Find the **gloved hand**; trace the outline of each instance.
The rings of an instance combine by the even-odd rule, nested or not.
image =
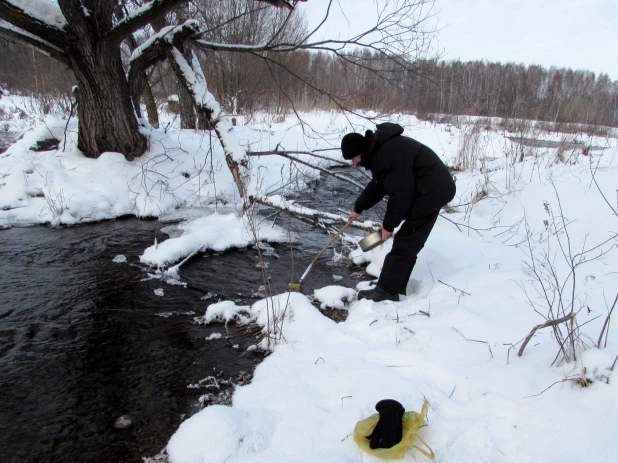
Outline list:
[[[386,399],[378,402],[375,407],[380,416],[378,421],[371,435],[366,438],[370,440],[370,449],[383,448],[391,448],[402,440],[402,420],[405,409],[399,402],[391,399]]]

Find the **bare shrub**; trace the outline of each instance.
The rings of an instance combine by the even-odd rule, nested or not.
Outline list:
[[[596,344],[585,340],[590,338],[582,333],[576,315],[586,306],[579,294],[578,277],[580,267],[603,256],[612,251],[618,236],[614,234],[608,239],[592,247],[576,252],[569,231],[570,221],[565,218],[559,196],[554,186],[558,208],[556,213],[548,202],[544,202],[544,207],[548,217],[544,222],[546,228],[535,240],[526,220],[526,232],[525,251],[527,259],[523,264],[524,271],[529,278],[528,285],[520,284],[527,298],[528,303],[546,322],[535,326],[526,338],[518,353],[521,356],[527,343],[539,328],[551,327],[554,339],[558,346],[558,352],[551,365],[577,361],[580,352]]]
[[[55,114],[61,114],[67,116],[71,113],[72,101],[69,95],[48,93],[34,93],[25,102],[26,108],[30,114],[44,115]]]
[[[477,165],[483,155],[485,146],[482,143],[482,133],[484,126],[483,121],[479,119],[474,124],[464,126],[461,136],[459,140],[457,155],[455,162],[455,170],[468,170]]]

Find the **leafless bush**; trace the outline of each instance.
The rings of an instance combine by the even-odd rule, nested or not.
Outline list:
[[[290,316],[289,307],[289,293],[285,301],[283,296],[279,297],[275,297],[277,293],[276,289],[272,283],[267,264],[264,259],[259,232],[260,223],[262,220],[258,212],[258,205],[254,203],[247,208],[244,215],[253,238],[253,242],[258,256],[258,265],[261,271],[264,293],[265,297],[263,300],[266,305],[267,323],[264,334],[266,341],[266,348],[269,350],[273,349],[276,344],[284,340],[283,328],[286,317]]]
[[[71,113],[72,101],[69,95],[49,93],[36,93],[27,98],[25,102],[26,110],[31,114],[41,115],[56,114],[61,114],[67,116]]]
[[[44,199],[46,204],[47,209],[49,210],[52,216],[51,224],[58,224],[61,217],[68,209],[68,201],[65,197],[64,192],[61,188],[58,193],[47,187],[47,191],[39,190],[40,194]]]
[[[464,171],[472,169],[479,164],[484,156],[487,144],[484,143],[483,132],[486,126],[486,122],[482,119],[478,119],[471,125],[467,125],[462,129],[462,133],[459,140],[457,155],[455,162],[455,169]]]
[[[552,364],[573,362],[579,358],[579,353],[595,343],[585,340],[589,338],[581,332],[577,316],[584,306],[584,302],[580,297],[577,277],[581,266],[604,256],[614,248],[618,235],[614,233],[606,240],[589,248],[585,248],[585,242],[580,252],[575,251],[568,227],[571,222],[564,216],[559,196],[555,189],[558,208],[556,213],[548,202],[544,202],[544,207],[548,217],[544,222],[546,229],[535,239],[526,220],[525,224],[526,230],[525,251],[527,259],[523,264],[524,271],[530,279],[527,285],[520,283],[529,304],[537,313],[545,319],[545,323],[535,326],[529,334],[521,347],[518,355],[522,355],[527,343],[539,328],[551,327],[554,339],[558,346],[558,352]]]
[[[555,162],[556,163],[560,163],[564,164],[566,161],[565,154],[568,144],[566,137],[562,136],[558,148],[556,149]]]

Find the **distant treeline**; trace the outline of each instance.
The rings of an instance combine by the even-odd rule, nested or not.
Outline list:
[[[389,71],[380,59],[367,54],[342,58],[322,53],[298,52],[269,57],[269,62],[246,53],[211,53],[198,51],[208,78],[210,88],[229,111],[243,113],[264,110],[283,114],[292,110],[332,109],[342,106],[359,110],[373,110],[383,112],[408,112],[424,115],[433,113],[516,118],[618,127],[618,83],[609,79],[607,75],[561,68],[492,63],[477,61],[470,62],[420,61],[406,71]],[[32,95],[68,95],[74,82],[71,73],[60,64],[47,57],[21,46],[0,41],[0,85],[11,91]],[[163,63],[149,76],[155,98],[160,102],[178,91],[175,79]],[[361,61],[365,67],[352,73],[345,63],[346,59]]]

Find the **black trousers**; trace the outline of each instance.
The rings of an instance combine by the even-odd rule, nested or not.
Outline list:
[[[404,221],[400,229],[395,235],[392,249],[386,257],[384,263],[377,285],[386,292],[393,294],[406,294],[406,287],[417,259],[418,254],[424,246],[437,219],[440,211],[438,210],[430,214],[422,217],[412,217]]]

